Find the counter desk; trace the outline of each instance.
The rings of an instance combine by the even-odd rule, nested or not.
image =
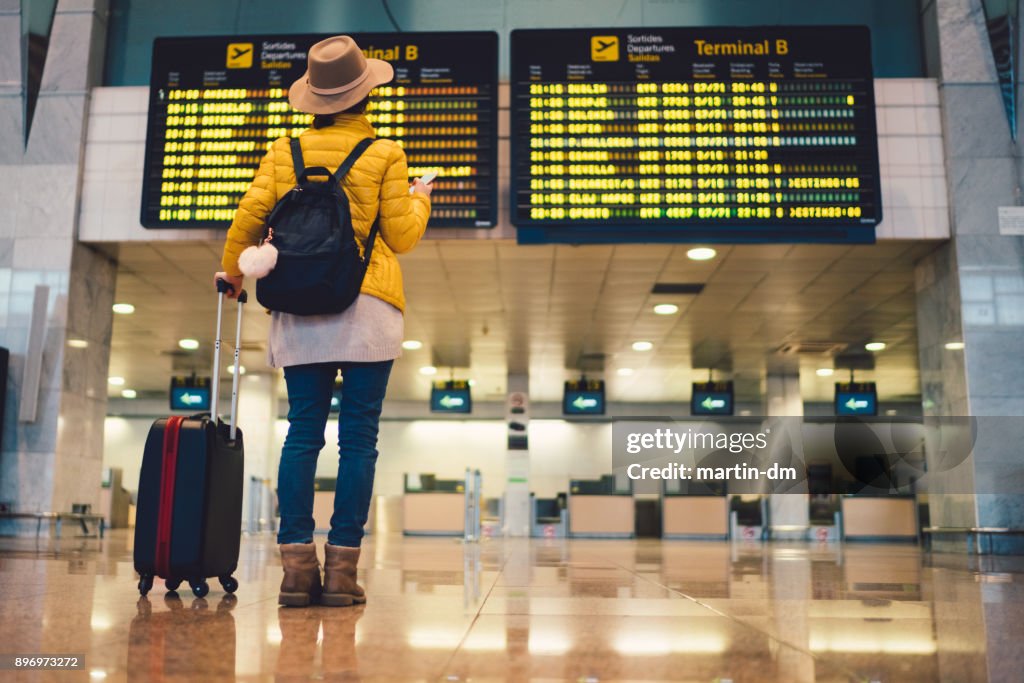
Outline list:
[[[431,475],[413,475],[405,474],[405,487],[402,501],[403,535],[443,536],[462,536],[465,531],[466,507],[465,480],[440,480]]]
[[[635,506],[631,483],[617,486],[613,476],[608,475],[598,480],[571,480],[568,507],[569,536],[576,538],[635,538]]]

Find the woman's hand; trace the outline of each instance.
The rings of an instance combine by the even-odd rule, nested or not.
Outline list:
[[[231,287],[226,293],[226,296],[230,299],[236,299],[242,290],[243,277],[239,276],[233,276],[229,275],[225,272],[217,272],[214,277],[215,287],[218,280],[223,280],[228,283]]]
[[[418,178],[412,182],[412,192],[419,192],[426,195],[429,198],[433,189],[431,184],[424,183]]]

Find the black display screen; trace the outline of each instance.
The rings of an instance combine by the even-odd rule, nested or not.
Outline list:
[[[294,111],[288,104],[287,88],[305,72],[307,48],[330,35],[304,34],[215,37],[161,38],[154,40],[141,215],[142,225],[148,228],[199,227],[227,227],[269,144],[279,137],[295,137],[309,126],[312,116]],[[397,140],[408,156],[410,180],[436,170],[430,227],[493,227],[497,219],[497,34],[493,32],[452,32],[444,33],[351,33],[367,56],[391,62],[395,69],[395,80],[374,90],[367,114],[379,137]]]
[[[462,413],[467,414],[472,412],[471,388],[467,380],[436,381],[432,387],[430,405],[431,412],[446,413]]]
[[[837,416],[857,416],[861,415],[876,416],[878,412],[877,391],[876,384],[872,382],[858,382],[854,383],[835,383],[835,411]]]
[[[707,382],[705,383],[693,383],[691,397],[691,415],[734,415],[734,391],[732,382]]]
[[[169,390],[171,410],[182,410],[196,412],[209,411],[211,406],[211,383],[210,378],[200,377],[172,377]]]
[[[521,243],[702,241],[719,242],[872,242],[881,211],[876,123],[869,29],[857,26],[799,27],[748,27],[520,30],[512,31],[511,83],[512,216]]]
[[[575,381],[568,381],[564,383],[563,403],[563,415],[604,415],[606,410],[605,395],[605,384],[603,380],[588,380],[583,379]]]

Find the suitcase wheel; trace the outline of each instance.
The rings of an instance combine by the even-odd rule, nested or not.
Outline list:
[[[233,594],[238,588],[238,581],[234,577],[229,575],[230,576],[225,576],[219,577],[219,582],[226,593]]]
[[[138,585],[139,594],[145,597],[153,585],[153,576],[147,575],[141,575]]]
[[[181,584],[181,579],[165,579],[165,587],[167,591],[171,592],[175,592]]]
[[[204,598],[209,592],[209,586],[205,579],[200,579],[202,580],[190,582],[190,584],[193,594],[198,598]]]

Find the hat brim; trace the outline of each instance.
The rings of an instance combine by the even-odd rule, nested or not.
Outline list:
[[[313,114],[334,114],[345,110],[355,105],[365,98],[373,88],[389,83],[394,78],[394,70],[391,64],[385,61],[376,59],[367,59],[368,77],[352,90],[333,95],[320,95],[311,90],[308,78],[308,71],[290,86],[288,95],[291,106],[301,112]]]

